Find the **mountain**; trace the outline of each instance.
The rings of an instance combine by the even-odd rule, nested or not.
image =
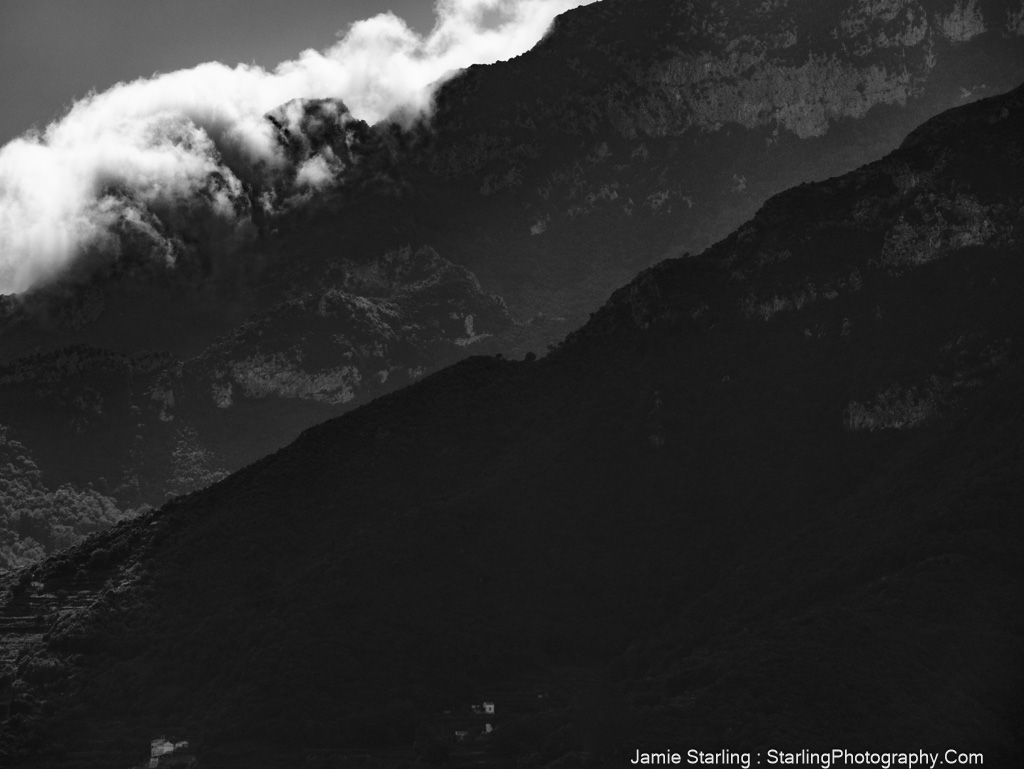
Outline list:
[[[701,254],[663,261],[615,292],[587,323],[541,360],[475,356],[304,432],[295,442],[206,489],[171,501],[8,578],[2,613],[5,711],[0,754],[10,766],[80,766],[140,763],[151,738],[187,740],[204,766],[479,765],[614,766],[642,751],[748,751],[767,761],[770,751],[958,751],[982,754],[986,766],[1017,766],[1022,758],[1021,523],[1024,361],[1021,357],[1024,221],[1024,87],[940,114],[913,131],[893,153],[856,171],[774,195],[746,224]],[[491,734],[455,743],[454,731],[484,730],[470,703],[496,705]]]
[[[199,204],[164,210],[141,207],[130,189],[110,189],[108,198],[137,212],[112,235],[118,248],[85,255],[66,276],[22,295],[4,298],[0,311],[0,420],[38,468],[47,494],[63,487],[87,494],[90,483],[125,515],[204,485],[291,441],[304,428],[345,411],[474,351],[515,357],[543,351],[585,320],[615,287],[662,258],[701,250],[742,224],[776,191],[845,172],[892,150],[912,127],[949,106],[1011,89],[1024,77],[1024,10],[997,0],[775,1],[754,5],[736,0],[605,0],[562,15],[541,44],[515,60],[467,69],[438,88],[431,116],[409,126],[361,123],[338,100],[291,101],[265,116],[296,177],[242,167],[225,147],[220,161],[241,182],[232,203],[240,226],[228,229]],[[299,184],[300,171],[316,166],[331,180],[315,195]],[[211,173],[202,194],[214,200],[227,192],[226,174]],[[16,537],[18,552],[36,552],[40,542]],[[8,511],[5,536],[16,536]],[[407,278],[394,272],[410,259]]]

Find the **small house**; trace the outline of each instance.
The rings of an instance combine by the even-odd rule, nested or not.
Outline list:
[[[149,769],[160,769],[166,767],[189,767],[194,765],[195,757],[189,750],[189,741],[172,742],[162,736],[151,741],[151,751],[148,765]]]

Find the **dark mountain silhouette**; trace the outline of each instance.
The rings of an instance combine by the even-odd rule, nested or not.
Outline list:
[[[912,132],[894,153],[850,173],[771,197],[752,220],[702,254],[663,261],[614,293],[583,327],[542,360],[476,356],[303,433],[294,443],[211,486],[122,524],[10,578],[3,611],[4,713],[0,745],[6,766],[61,766],[140,761],[151,738],[170,733],[187,737],[205,766],[267,766],[436,763],[545,766],[620,765],[638,750],[830,750],[982,752],[987,767],[1021,763],[1021,486],[1024,290],[1024,87],[941,114]],[[493,733],[470,746],[449,742],[467,704],[484,700],[497,704]]]
[[[999,0],[888,0],[877,2],[606,0],[561,16],[541,45],[511,61],[466,70],[440,88],[429,124],[367,126],[332,99],[290,103],[267,114],[284,153],[294,166],[331,153],[334,184],[319,195],[300,194],[283,175],[235,167],[247,195],[236,203],[248,227],[228,232],[202,207],[143,212],[144,226],[118,231],[121,255],[88,254],[61,280],[4,301],[0,310],[0,420],[38,466],[48,494],[62,486],[86,494],[90,484],[124,511],[160,504],[173,494],[196,489],[288,442],[304,429],[472,352],[540,353],[582,323],[615,287],[664,257],[699,251],[743,223],[773,192],[849,170],[890,152],[914,126],[945,108],[1014,87],[1024,76],[1024,29],[1020,11]],[[159,232],[178,245],[173,268],[144,233]],[[420,271],[367,284],[360,275],[387,276],[402,259],[414,259]],[[35,552],[41,543],[20,538],[19,552]],[[292,201],[277,210],[266,210],[266,200]],[[225,180],[210,178],[207,193],[213,195]]]

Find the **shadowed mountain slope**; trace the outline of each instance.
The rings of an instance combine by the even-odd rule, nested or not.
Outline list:
[[[488,697],[521,703],[539,684],[552,693],[550,706],[510,706],[481,750],[488,765],[620,765],[638,750],[948,749],[985,752],[985,765],[1013,767],[1021,759],[1021,498],[1024,289],[1024,88],[945,113],[915,130],[895,153],[852,173],[772,197],[748,224],[699,256],[664,261],[622,288],[577,332],[545,359],[522,361],[475,357],[304,433],[293,444],[210,487],[99,535],[12,578],[1,617],[8,660],[1,751],[10,766],[73,765],[83,751],[123,757],[165,731],[188,735],[210,766],[344,765],[346,751],[367,750],[385,765],[435,760],[446,748],[446,709]]]

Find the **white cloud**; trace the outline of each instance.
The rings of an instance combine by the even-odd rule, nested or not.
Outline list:
[[[434,87],[449,74],[470,65],[506,59],[526,51],[540,39],[557,13],[595,0],[437,0],[435,28],[421,37],[390,12],[356,23],[335,46],[323,51],[308,50],[271,71],[248,65],[227,66],[216,62],[128,83],[82,99],[42,133],[30,133],[0,148],[0,293],[20,292],[62,270],[85,248],[103,248],[117,254],[116,229],[152,219],[139,209],[172,209],[182,198],[227,221],[237,217],[242,186],[236,175],[261,163],[281,169],[287,165],[264,114],[294,99],[341,98],[354,116],[372,123],[396,114],[429,112]],[[299,185],[319,188],[329,181],[333,158],[309,158],[296,170]],[[162,232],[149,223],[150,237],[173,240],[174,232]]]
[[[303,187],[320,188],[328,184],[331,179],[331,169],[327,159],[322,155],[317,155],[299,165],[296,175],[296,184]]]

